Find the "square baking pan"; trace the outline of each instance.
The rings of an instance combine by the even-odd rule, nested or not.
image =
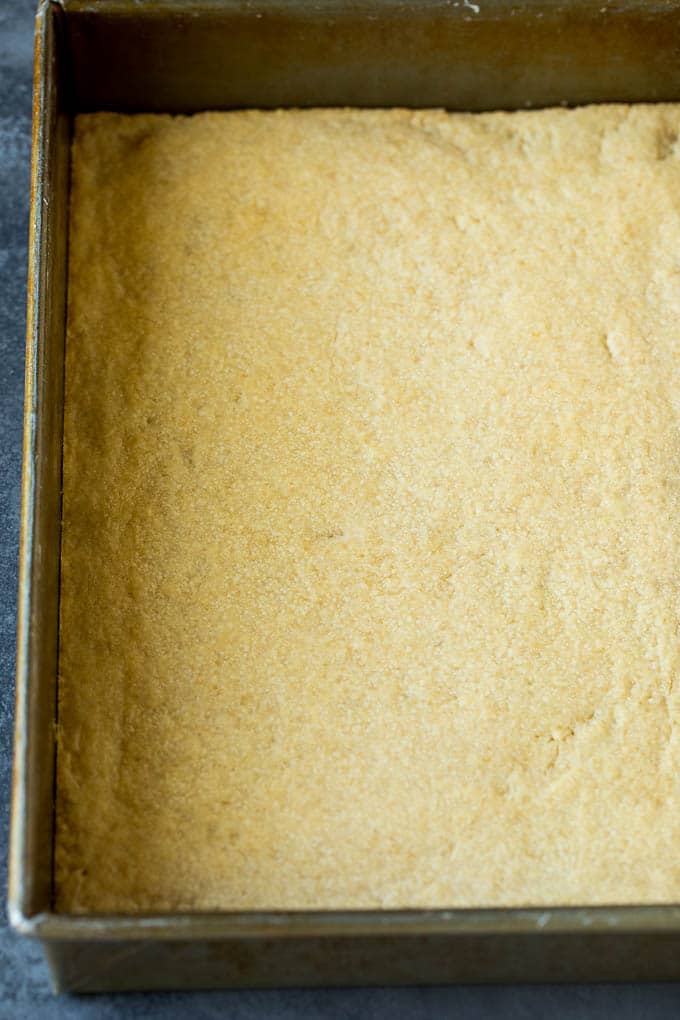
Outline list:
[[[476,111],[609,101],[680,101],[680,0],[517,0],[420,0],[325,0],[324,4],[277,0],[223,0],[219,2],[48,0],[39,7],[36,28],[33,152],[15,750],[9,901],[10,921],[19,932],[42,941],[57,990],[88,992],[128,989],[506,981],[670,979],[680,977],[680,905],[524,909],[278,912],[111,916],[64,916],[53,910],[53,837],[65,327],[70,135],[73,115],[84,110],[191,112],[206,109],[324,105],[436,107]]]

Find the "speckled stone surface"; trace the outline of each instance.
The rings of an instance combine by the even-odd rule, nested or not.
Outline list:
[[[663,1020],[680,1017],[680,985],[469,987],[286,991],[111,996],[82,999],[53,996],[39,948],[9,933],[3,908],[0,914],[0,1019],[65,1020],[130,1018],[217,1018],[282,1020],[376,1018],[456,1017],[460,1020],[520,1020],[548,1015],[557,1020],[609,1020]],[[26,256],[29,180],[31,60],[33,0],[0,0],[0,317],[0,880],[5,890],[9,804],[20,479]]]

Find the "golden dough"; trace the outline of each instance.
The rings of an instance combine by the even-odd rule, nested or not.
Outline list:
[[[332,110],[78,117],[74,144],[66,387],[56,869],[57,905],[61,911],[452,906],[680,900],[680,430],[680,106],[664,105],[470,115],[439,112]]]

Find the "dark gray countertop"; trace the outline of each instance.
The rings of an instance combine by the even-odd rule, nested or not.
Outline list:
[[[0,1020],[94,1018],[193,1017],[270,1018],[280,1020],[311,1018],[389,1017],[394,1018],[455,1017],[464,1020],[500,1018],[507,1020],[549,1016],[557,1020],[592,1018],[633,1020],[680,1017],[680,985],[465,987],[250,992],[112,996],[83,999],[52,997],[40,948],[9,933],[3,909],[0,913]],[[25,285],[29,184],[31,67],[33,0],[0,0],[0,299],[0,886],[5,893],[10,779],[18,533],[20,487]]]

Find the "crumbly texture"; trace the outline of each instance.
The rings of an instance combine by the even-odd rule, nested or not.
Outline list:
[[[74,142],[66,385],[56,868],[57,908],[74,912],[214,908],[336,908],[649,902],[680,899],[680,147],[680,107],[670,105],[465,115],[440,112],[335,110],[78,117]]]

